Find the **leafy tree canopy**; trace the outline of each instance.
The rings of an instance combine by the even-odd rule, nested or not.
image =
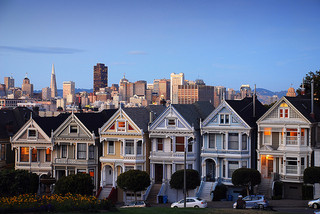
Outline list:
[[[64,195],[68,193],[86,195],[92,195],[94,187],[92,179],[89,174],[86,174],[80,173],[78,174],[71,175],[67,176],[64,176],[57,181],[55,185],[55,193]]]
[[[139,191],[142,191],[146,189],[150,184],[150,178],[149,174],[144,171],[136,170],[130,170],[128,171],[123,173],[118,176],[117,181],[117,185],[122,189],[125,191],[131,191],[135,193]]]
[[[246,187],[247,191],[248,196],[249,194],[249,187],[252,187],[261,183],[261,175],[259,171],[255,169],[247,168],[240,168],[236,170],[235,170],[232,175],[232,183],[236,186],[242,186]]]
[[[303,176],[304,183],[314,184],[315,183],[320,183],[320,167],[309,167],[304,170],[304,178]]]
[[[191,189],[195,189],[196,187],[200,185],[200,177],[198,171],[191,169],[187,169],[186,172],[186,186],[187,190]],[[170,182],[170,186],[175,189],[183,189],[184,185],[184,170],[179,170],[172,174]]]
[[[314,100],[319,100],[320,96],[320,70],[319,70],[315,72],[309,72],[304,79],[304,82],[305,94],[310,96],[311,92],[311,81],[314,80],[314,94],[315,98],[319,98]],[[302,94],[301,93],[302,83],[297,91],[298,94]]]

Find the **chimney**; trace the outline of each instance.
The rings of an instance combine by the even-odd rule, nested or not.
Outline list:
[[[310,116],[314,119],[315,118],[314,109],[314,81],[312,78],[311,83],[311,111]]]
[[[304,78],[303,78],[301,91],[301,95],[305,95],[305,91],[304,82]]]
[[[154,118],[154,112],[152,111],[150,111],[149,116],[149,124],[151,124],[153,122]]]
[[[255,84],[253,96],[253,117],[257,116],[256,115],[256,106],[255,102],[256,98],[256,84]]]

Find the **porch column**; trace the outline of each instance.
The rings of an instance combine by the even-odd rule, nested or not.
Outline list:
[[[206,170],[205,172],[205,168],[206,166],[205,161],[203,161],[202,165],[201,163],[202,174],[201,178],[203,178],[200,180],[204,180],[205,174]]]
[[[218,157],[216,162],[215,166],[216,164],[215,169],[216,167],[215,172],[215,178],[217,178],[221,177],[220,167],[221,163],[220,165],[221,161],[220,157],[219,159]]]
[[[283,141],[284,146],[286,146],[286,137],[287,133],[286,132],[286,127],[284,127]]]
[[[33,148],[29,147],[29,161],[30,165],[32,161],[32,149]],[[31,171],[31,166],[30,168],[30,173]]]
[[[297,135],[297,139],[298,143],[297,141],[299,148],[301,145],[301,128],[299,125],[297,131],[298,131]]]
[[[134,156],[138,155],[137,154],[137,141],[138,140],[134,139]]]
[[[239,145],[239,146],[238,150],[242,150],[242,132],[240,132],[238,133],[239,137],[238,139]]]
[[[284,154],[283,159],[283,175],[284,175],[288,174],[286,172],[286,157]]]
[[[297,160],[297,174],[300,175],[301,175],[301,157],[302,156],[298,155]]]
[[[153,178],[155,177],[154,174],[154,165],[152,162],[150,165],[150,170],[151,172],[150,173],[152,182],[154,182],[155,179]]]
[[[112,186],[115,187],[115,182],[116,176],[115,178],[116,170],[115,164],[113,168],[112,167],[113,173],[113,177]]]
[[[166,169],[165,165],[166,166],[163,160],[163,177],[162,182],[165,182],[166,174],[166,173],[165,167]]]
[[[89,144],[87,142],[86,147],[86,152],[87,150],[86,155],[87,153],[86,157],[86,161],[90,160],[89,159]]]
[[[228,132],[226,132],[225,135],[225,143],[224,141],[225,145],[225,150],[228,150]]]
[[[104,166],[102,166],[101,173],[100,186],[101,187],[103,187],[103,183],[104,173]]]
[[[176,150],[176,138],[174,137],[171,138],[172,142],[172,152],[174,152],[175,154]]]

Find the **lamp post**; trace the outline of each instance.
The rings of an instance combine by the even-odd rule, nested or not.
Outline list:
[[[186,161],[187,153],[188,145],[193,143],[192,140],[192,139],[193,138],[189,138],[186,144],[185,143],[184,154],[184,185],[183,189],[184,193],[184,208],[186,208],[186,189],[187,191],[186,185],[187,181],[186,183]],[[189,139],[191,139],[190,142]]]

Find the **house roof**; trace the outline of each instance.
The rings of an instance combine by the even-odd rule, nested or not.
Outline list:
[[[255,101],[255,117],[253,117],[253,98],[245,97],[247,98],[245,98],[241,100],[226,100],[226,101],[235,112],[250,126],[253,127],[256,125],[256,122],[267,110],[261,103],[257,98]]]
[[[289,97],[286,96],[285,98],[305,117],[311,122],[319,122],[320,120],[320,108],[318,104],[314,103],[313,107],[314,117],[311,116],[311,99],[305,96]]]
[[[200,119],[205,119],[214,109],[213,105],[209,102],[204,101],[200,101],[192,104],[171,104],[192,127],[192,124],[195,129],[199,129],[200,127]]]
[[[34,117],[33,119],[41,128],[47,135],[47,136],[51,137],[51,131],[54,131],[67,119],[68,115],[69,114],[59,114],[58,116],[54,117]]]
[[[0,139],[6,139],[13,135],[29,120],[32,110],[29,109],[24,107],[17,107],[13,109],[1,109],[0,112]]]
[[[124,111],[139,128],[145,131],[147,131],[150,120],[150,112],[152,111],[154,114],[154,119],[157,117],[164,111],[165,107],[160,105],[156,106],[157,105],[151,105],[147,107],[137,107],[127,108],[123,108]]]

